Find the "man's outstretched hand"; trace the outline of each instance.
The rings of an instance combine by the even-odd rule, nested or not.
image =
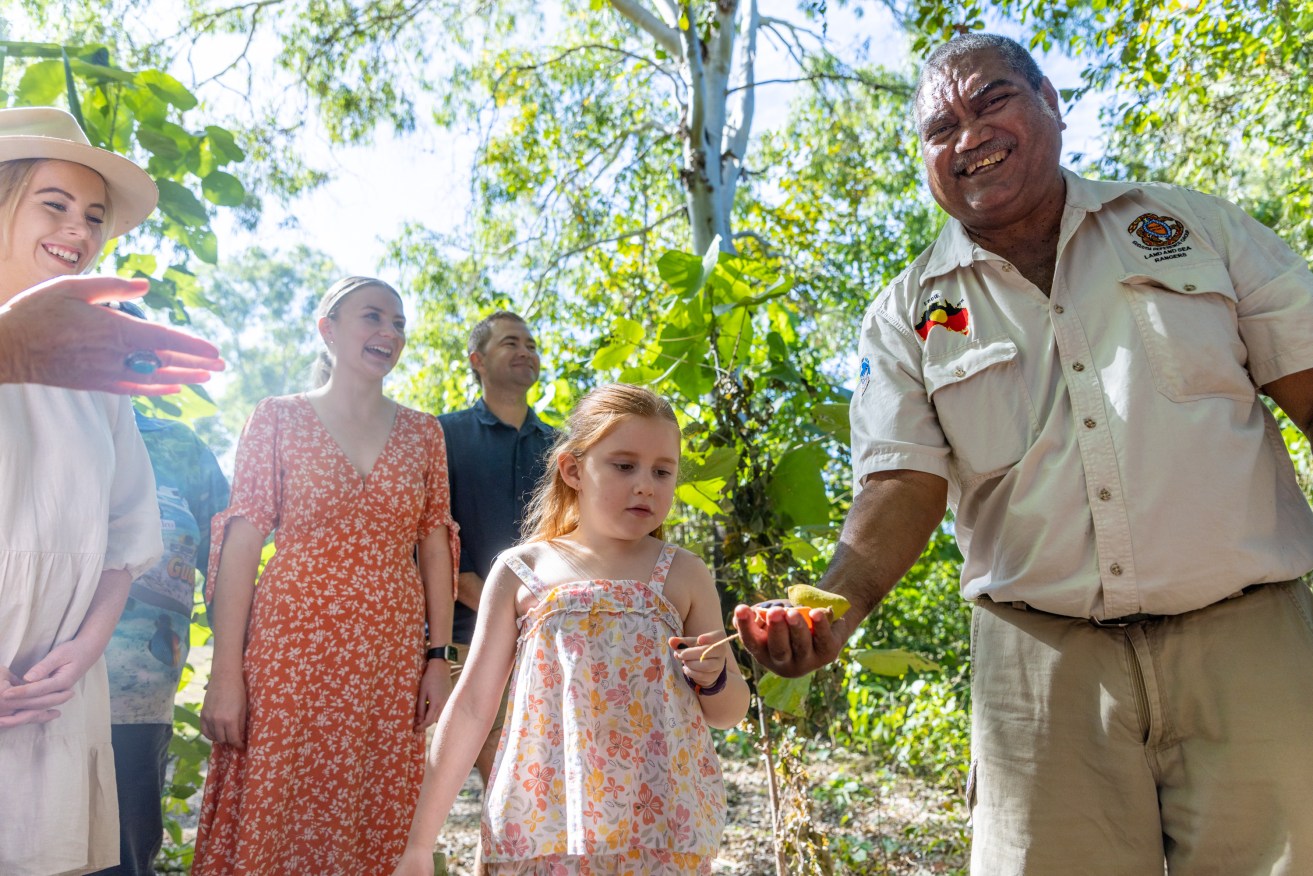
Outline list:
[[[851,632],[848,617],[832,621],[830,612],[822,609],[802,609],[777,606],[766,609],[762,618],[752,607],[740,604],[734,611],[733,623],[744,647],[763,667],[783,677],[800,677],[831,662],[838,656]],[[810,611],[811,630],[801,611]]]

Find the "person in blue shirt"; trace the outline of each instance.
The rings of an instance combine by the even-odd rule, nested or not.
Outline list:
[[[478,322],[472,329],[467,346],[470,367],[482,396],[472,407],[439,416],[447,443],[452,515],[460,528],[461,551],[458,597],[453,620],[453,638],[462,664],[471,641],[483,582],[498,554],[518,541],[525,507],[545,469],[546,454],[556,435],[553,429],[541,421],[527,402],[528,393],[538,380],[541,362],[534,336],[522,316],[500,309]],[[475,764],[485,785],[491,772],[505,709],[504,705]]]
[[[120,865],[100,871],[101,876],[154,876],[153,862],[162,844],[163,826],[161,805],[173,720],[174,698],[188,653],[190,625],[198,570],[207,569],[211,518],[227,506],[230,488],[212,452],[187,425],[179,421],[153,418],[134,412],[154,470],[164,548],[162,559],[132,584],[127,602],[106,651],[110,693],[111,727],[120,815]],[[119,305],[136,316],[141,311]]]

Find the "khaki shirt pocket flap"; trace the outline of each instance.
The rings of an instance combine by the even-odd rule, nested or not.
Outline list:
[[[1009,338],[996,338],[979,341],[970,346],[950,352],[924,363],[923,370],[927,395],[932,396],[938,391],[973,377],[992,367],[1015,361],[1018,355],[1016,344]]]
[[[1187,295],[1217,294],[1236,302],[1237,296],[1228,270],[1222,262],[1215,260],[1201,262],[1154,266],[1151,273],[1128,274],[1119,281],[1128,286],[1154,288]]]

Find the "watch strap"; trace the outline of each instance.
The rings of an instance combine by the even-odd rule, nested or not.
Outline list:
[[[456,662],[459,656],[459,652],[455,646],[451,644],[429,647],[426,652],[426,660],[441,659],[451,662]]]

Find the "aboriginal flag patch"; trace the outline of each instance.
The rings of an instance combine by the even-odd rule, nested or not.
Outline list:
[[[1133,242],[1141,248],[1156,250],[1172,246],[1183,241],[1189,233],[1181,221],[1173,217],[1146,212],[1135,218],[1128,227],[1128,232],[1134,236]]]
[[[930,332],[936,326],[964,335],[969,334],[968,310],[961,306],[961,301],[956,305],[949,304],[937,290],[932,294],[915,327],[917,333],[923,341],[927,339]]]

